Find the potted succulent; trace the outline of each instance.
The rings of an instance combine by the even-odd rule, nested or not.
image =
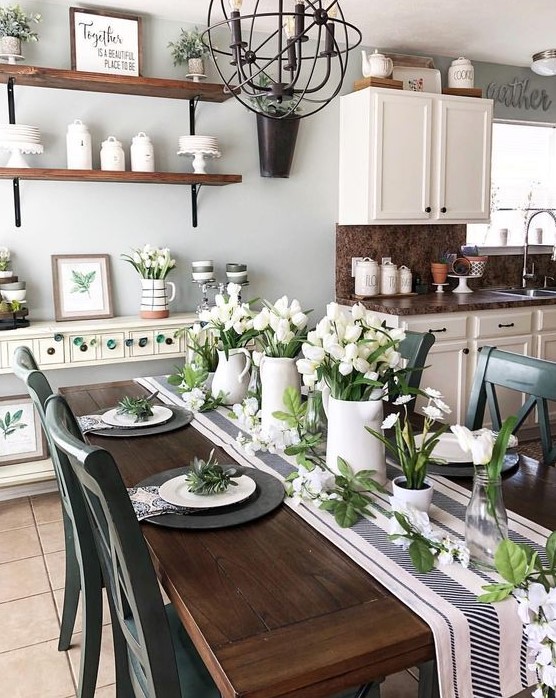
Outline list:
[[[296,106],[293,110],[289,99],[279,102],[264,95],[252,98],[252,102],[257,115],[257,126],[259,153],[260,175],[265,177],[288,178],[291,168],[299,126],[299,118],[295,116],[299,110]],[[259,84],[261,88],[267,88],[271,83],[271,78],[264,72],[259,75]]]
[[[21,56],[21,42],[33,41],[37,41],[38,37],[37,33],[31,30],[31,23],[39,23],[42,18],[40,14],[27,13],[18,5],[4,7],[0,7],[0,54],[11,56]]]
[[[446,283],[447,276],[448,272],[448,253],[443,251],[436,260],[431,262],[431,272],[433,279],[433,284],[442,284]]]
[[[196,26],[195,29],[188,31],[182,28],[180,35],[175,42],[169,42],[168,46],[171,50],[171,53],[175,66],[181,65],[187,63],[188,67],[188,74],[197,80],[205,76],[204,71],[204,58],[208,53],[208,48],[203,42],[199,31]]]

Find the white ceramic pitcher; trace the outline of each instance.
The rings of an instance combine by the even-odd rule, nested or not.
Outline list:
[[[262,393],[261,406],[261,426],[265,430],[273,426],[284,428],[284,422],[273,417],[273,412],[284,411],[285,407],[283,400],[284,391],[290,386],[300,391],[300,375],[297,369],[295,358],[263,356],[260,363],[260,372]]]
[[[228,358],[223,350],[218,350],[218,364],[212,381],[211,392],[214,398],[218,397],[221,393],[224,394],[223,404],[227,405],[231,405],[242,402],[247,393],[250,376],[249,371],[251,364],[251,360],[249,352],[244,348],[237,348],[228,350]]]

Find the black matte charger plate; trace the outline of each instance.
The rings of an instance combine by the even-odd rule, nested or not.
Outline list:
[[[185,426],[191,422],[194,416],[192,412],[180,407],[169,405],[164,405],[172,411],[172,416],[166,422],[148,427],[138,427],[140,428],[126,427],[120,428],[116,427],[104,429],[97,429],[89,433],[100,436],[115,437],[139,437],[159,434],[169,432]]]
[[[467,463],[445,463],[441,464],[433,463],[428,463],[427,468],[428,474],[452,478],[473,477],[475,467],[471,461]],[[515,452],[507,452],[502,467],[502,473],[503,473],[518,467],[519,463],[519,454]]]
[[[284,484],[273,475],[251,468],[246,468],[241,471],[255,480],[257,486],[255,491],[248,499],[238,503],[214,509],[200,510],[194,513],[180,514],[169,513],[146,518],[142,521],[167,527],[189,529],[193,530],[212,529],[235,526],[257,519],[271,512],[281,504],[285,495]],[[136,484],[136,486],[159,486],[168,480],[184,474],[190,468],[186,467],[180,467],[151,476]]]

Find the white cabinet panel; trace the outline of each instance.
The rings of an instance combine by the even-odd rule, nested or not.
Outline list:
[[[425,317],[420,317],[408,318],[406,325],[407,329],[418,332],[429,332],[434,334],[436,343],[447,340],[462,339],[467,337],[467,318],[465,314],[457,313],[451,313],[448,315],[444,314],[438,315],[429,315]]]
[[[475,328],[473,336],[480,338],[489,338],[496,344],[498,337],[517,336],[515,335],[530,334],[532,331],[532,312],[530,310],[520,312],[512,311],[495,311],[491,314],[477,314]]]
[[[97,349],[98,341],[95,334],[89,334],[71,335],[70,333],[68,340],[69,340],[70,354],[70,362],[75,363],[79,363],[95,361],[97,357]]]
[[[129,347],[130,355],[134,357],[141,356],[151,356],[155,354],[154,336],[153,331],[149,330],[150,331],[134,331],[130,332],[130,339],[132,341]]]

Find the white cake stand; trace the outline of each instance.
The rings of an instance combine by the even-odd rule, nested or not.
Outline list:
[[[0,141],[0,149],[9,151],[11,154],[9,160],[4,166],[11,168],[28,168],[29,166],[23,157],[23,154],[42,154],[44,149],[43,145],[39,143],[34,143],[14,142],[5,140],[7,141]]]
[[[206,174],[206,162],[205,158],[209,157],[212,158],[221,158],[221,152],[213,149],[190,149],[186,150],[182,150],[176,151],[178,155],[194,155],[193,164],[193,170],[195,174]]]
[[[476,275],[470,275],[464,276],[453,274],[448,274],[448,278],[458,278],[459,282],[457,287],[453,289],[452,293],[467,294],[471,293],[474,291],[468,287],[467,282],[470,278],[471,279],[481,278],[482,274]]]
[[[203,80],[207,77],[205,74],[197,73],[190,73],[186,75],[186,79],[191,79],[195,82],[199,82]]]

